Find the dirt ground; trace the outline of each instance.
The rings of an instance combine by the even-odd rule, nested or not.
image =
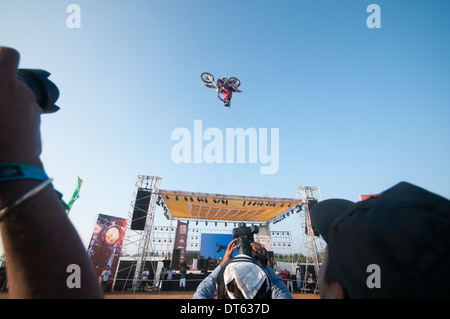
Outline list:
[[[108,299],[192,299],[194,292],[185,291],[187,292],[180,292],[175,291],[171,292],[159,292],[161,293],[153,292],[136,293],[128,292],[120,293],[116,292],[106,293],[105,298]],[[292,295],[294,299],[319,299],[319,294],[309,294],[293,293]],[[0,299],[9,299],[8,293],[4,292],[0,292]]]
[[[171,292],[159,292],[161,293],[153,292],[137,293],[133,294],[132,292],[120,293],[112,292],[114,293],[108,293],[105,295],[106,299],[192,299],[194,292],[178,292],[175,291]],[[292,295],[294,299],[320,299],[319,294],[309,294],[293,293]]]

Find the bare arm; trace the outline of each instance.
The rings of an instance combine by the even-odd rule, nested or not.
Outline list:
[[[10,294],[10,298],[99,298],[103,297],[92,265],[76,231],[66,216],[64,209],[52,186],[47,186],[43,191],[13,210],[0,221],[0,229],[4,246]],[[25,84],[17,79],[17,70],[19,55],[15,50],[0,47],[0,163],[14,162],[30,164],[43,169],[43,165],[40,160],[41,147],[40,132],[40,107],[36,104],[34,95]],[[0,183],[0,209],[15,201],[41,182],[32,180],[14,180]],[[74,264],[80,267],[81,288],[68,288],[67,279],[71,274],[66,267]]]

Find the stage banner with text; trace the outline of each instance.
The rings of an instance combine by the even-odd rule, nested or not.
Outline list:
[[[180,262],[185,261],[186,249],[187,241],[188,227],[188,223],[186,223],[178,221],[177,229],[176,233],[174,249],[179,249],[180,251]]]
[[[121,252],[125,234],[127,228],[128,220],[126,219],[107,215],[99,214],[97,220],[88,248],[88,255],[96,270],[97,277],[99,277],[105,268],[109,265],[111,272],[109,279],[108,287],[112,284]]]

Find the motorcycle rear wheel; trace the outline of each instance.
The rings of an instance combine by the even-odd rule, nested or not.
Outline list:
[[[230,77],[229,80],[230,83],[237,88],[241,85],[241,83],[239,79],[235,77]]]

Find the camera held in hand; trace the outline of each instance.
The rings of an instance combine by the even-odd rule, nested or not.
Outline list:
[[[18,69],[18,78],[24,81],[27,85],[33,92],[36,98],[36,101],[43,110],[43,112],[48,114],[57,112],[60,109],[55,104],[59,97],[59,91],[56,85],[48,79],[50,73],[44,70],[36,69]]]
[[[254,242],[254,234],[258,234],[259,230],[258,226],[251,225],[251,227],[247,227],[245,223],[239,223],[239,227],[233,229],[232,233],[233,235],[233,239],[239,238],[236,243],[239,247],[238,254],[243,254],[253,258],[253,251],[250,244]]]
[[[260,254],[253,249],[252,250],[251,244],[254,243],[254,235],[259,232],[259,227],[255,225],[250,226],[252,227],[247,227],[245,223],[240,223],[238,227],[233,229],[232,233],[233,235],[233,239],[239,238],[236,243],[239,247],[238,254],[246,255],[256,260],[256,261],[260,261],[262,265],[267,264],[267,257]]]

